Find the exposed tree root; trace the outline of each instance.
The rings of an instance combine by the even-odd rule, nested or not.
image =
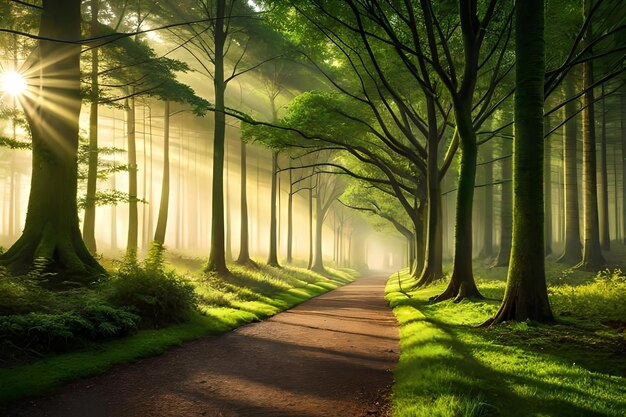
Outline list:
[[[526,302],[521,301],[522,298],[517,290],[512,293],[508,293],[506,298],[501,305],[497,313],[478,327],[485,328],[509,321],[524,321],[528,320],[537,322],[548,323],[554,322],[554,318],[552,314],[546,297],[545,302],[540,302],[534,297],[526,297]]]
[[[41,268],[40,272],[48,274],[48,281],[55,285],[71,283],[87,284],[101,279],[106,273],[86,248],[78,232],[69,236],[54,233],[52,228],[44,228],[43,232],[36,234],[31,231],[25,231],[18,241],[6,252],[0,256],[0,265],[5,266],[13,275],[24,275],[36,268]]]
[[[484,296],[480,293],[473,280],[473,278],[461,280],[457,278],[453,275],[446,289],[442,294],[430,298],[431,301],[435,302],[439,302],[453,299],[455,304],[466,298],[477,299],[484,299]]]

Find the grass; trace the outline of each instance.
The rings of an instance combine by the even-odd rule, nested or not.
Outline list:
[[[385,295],[392,307],[400,325],[401,356],[396,370],[392,396],[394,417],[433,416],[449,417],[472,416],[626,416],[626,334],[617,317],[626,318],[626,282],[615,273],[604,273],[594,279],[577,277],[572,285],[555,278],[559,285],[550,285],[551,301],[559,322],[553,325],[541,325],[527,322],[506,324],[487,329],[480,329],[476,327],[496,312],[504,290],[504,280],[479,280],[479,287],[488,300],[474,301],[431,303],[428,298],[439,293],[445,288],[444,283],[410,293],[410,298],[400,292],[397,274],[389,278]],[[411,281],[404,272],[400,277],[403,289],[410,287]]]
[[[200,337],[224,333],[244,324],[261,320],[325,292],[352,281],[356,275],[351,271],[328,270],[327,277],[301,269],[287,267],[278,269],[261,266],[257,269],[244,268],[232,265],[231,275],[225,278],[207,277],[197,274],[187,276],[195,286],[199,299],[198,312],[187,321],[158,329],[142,330],[131,336],[90,345],[80,350],[46,357],[31,363],[0,369],[0,404],[28,397],[43,395],[59,385],[78,378],[99,374],[117,365],[160,354],[170,348]]]

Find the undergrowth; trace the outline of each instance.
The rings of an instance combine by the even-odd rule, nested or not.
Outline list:
[[[167,264],[163,247],[155,245],[142,263],[134,256],[127,256],[111,273],[109,278],[90,286],[60,290],[42,285],[48,277],[35,271],[27,276],[13,277],[0,269],[0,404],[29,396],[39,395],[69,380],[103,372],[112,366],[160,353],[168,348],[205,335],[223,333],[243,324],[261,320],[313,297],[352,281],[357,275],[352,271],[329,270],[326,276],[292,267],[274,268],[259,265],[256,269],[230,265],[231,274],[221,277],[190,272],[190,265],[202,265],[187,260],[178,264]]]

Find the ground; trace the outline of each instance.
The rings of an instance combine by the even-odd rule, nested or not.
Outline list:
[[[390,414],[388,398],[392,381],[392,371],[398,359],[398,333],[396,320],[383,297],[387,276],[370,276],[306,302],[263,322],[244,326],[225,335],[201,339],[172,350],[161,356],[144,360],[97,377],[80,380],[64,387],[49,398],[16,404],[5,416],[93,416],[209,416],[220,417],[243,416],[385,416]]]

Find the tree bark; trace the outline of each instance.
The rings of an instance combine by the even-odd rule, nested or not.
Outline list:
[[[564,153],[564,178],[565,200],[565,234],[564,251],[562,255],[559,259],[559,262],[573,265],[579,263],[582,258],[582,248],[580,239],[579,212],[578,179],[577,135],[578,131],[576,117],[573,117],[577,110],[577,103],[573,101],[566,104],[565,109],[565,117],[569,119],[565,125],[563,153]],[[566,99],[575,96],[575,82],[572,75],[565,80],[565,85]]]
[[[83,228],[83,238],[86,246],[91,253],[95,254],[97,250],[95,235],[96,209],[96,194],[98,171],[98,126],[99,104],[99,48],[93,48],[91,51],[91,96],[89,124],[89,148],[88,167],[87,186],[85,202]],[[91,0],[91,37],[95,37],[99,34],[97,30],[98,24],[99,0]]]
[[[166,100],[164,104],[164,115],[163,160],[163,174],[159,210],[157,224],[154,237],[154,241],[158,242],[159,244],[164,245],[165,241],[169,208],[170,178],[169,142],[170,128],[170,102]]]
[[[10,249],[0,256],[0,263],[8,268],[13,274],[24,274],[31,269],[36,259],[44,259],[47,270],[56,274],[51,280],[86,283],[94,281],[97,275],[104,274],[104,270],[91,255],[83,242],[79,227],[77,201],[77,155],[81,104],[80,85],[80,45],[50,41],[44,39],[64,39],[73,41],[80,38],[81,13],[79,0],[43,0],[39,34],[42,38],[39,42],[37,67],[39,75],[28,81],[34,94],[30,97],[23,97],[27,120],[32,134],[32,176],[27,215],[22,235]]]
[[[225,93],[224,70],[224,51],[226,36],[224,24],[225,12],[225,0],[216,0],[217,12],[214,23],[215,27],[214,64],[214,81],[215,101],[214,126],[213,171],[212,186],[213,190],[212,201],[212,211],[211,246],[209,260],[206,268],[206,272],[214,272],[220,274],[228,273],[225,254],[224,211],[224,187],[223,183],[225,127],[225,108],[224,97]]]
[[[513,185],[514,194],[512,251],[504,298],[499,310],[494,317],[484,324],[491,325],[510,320],[522,321],[526,320],[547,321],[554,320],[549,303],[545,278],[545,257],[543,221],[544,212],[543,189],[543,172],[544,142],[543,119],[545,63],[544,24],[544,0],[528,0],[516,5],[515,15],[516,37],[516,78],[514,160]]]

